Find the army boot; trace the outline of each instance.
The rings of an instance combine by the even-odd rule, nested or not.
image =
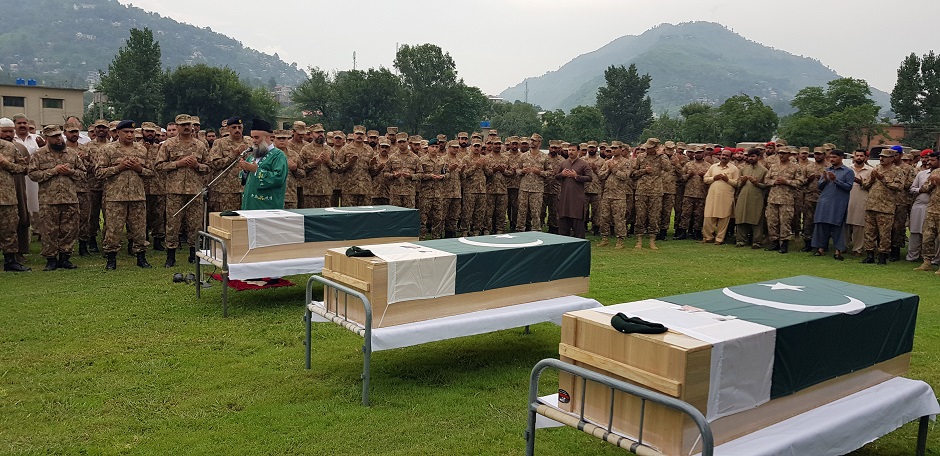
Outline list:
[[[901,257],[900,252],[901,248],[899,247],[892,247],[890,251],[890,253],[888,257],[889,261],[894,262],[899,261]]]
[[[679,228],[678,228],[674,234],[673,239],[674,240],[682,240],[687,239],[688,235],[685,229]]]
[[[875,262],[874,255],[873,251],[867,251],[867,255],[865,259],[861,260],[861,263],[866,264],[874,264]]]
[[[152,267],[149,263],[146,258],[146,253],[144,252],[138,252],[136,253],[137,261],[137,265],[139,268],[143,268],[148,269]]]
[[[656,242],[656,237],[654,236],[650,236],[649,239],[649,248],[652,250],[658,250],[658,248],[656,245],[655,240]]]
[[[162,238],[154,238],[153,249],[156,251],[165,251],[164,243],[164,239]]]
[[[8,254],[4,253],[4,271],[11,272],[25,272],[30,271],[30,268],[24,266],[17,261],[16,260],[16,254]]]
[[[609,245],[608,237],[607,236],[603,236],[602,240],[596,245],[599,247],[603,247]]]
[[[83,257],[89,255],[88,246],[88,242],[86,241],[79,241],[79,255]]]
[[[108,270],[115,270],[117,266],[116,263],[116,253],[112,252],[110,253],[106,253],[106,260],[107,258],[105,269]]]
[[[765,250],[770,251],[775,251],[775,250],[779,251],[781,247],[781,245],[780,241],[773,241],[770,246],[765,249]]]
[[[877,264],[880,265],[885,265],[887,264],[888,254],[883,253],[879,253],[878,258]]]
[[[166,251],[166,255],[165,268],[175,267],[176,261],[176,249],[168,248]]]
[[[637,237],[637,241],[634,248],[638,250],[642,249],[643,243],[642,244],[642,239],[643,235],[641,234],[637,234],[636,237]]]
[[[91,253],[99,253],[99,249],[96,238],[93,237],[89,239],[88,244],[88,251]]]
[[[70,262],[70,254],[60,253],[58,261],[58,267],[64,269],[75,269],[78,267]]]
[[[132,251],[132,242],[133,241],[129,240],[127,242],[127,252],[128,256],[132,256],[134,255]]]
[[[197,260],[196,255],[196,248],[194,247],[190,247],[189,252],[188,262],[191,264],[195,264]]]
[[[44,271],[53,271],[57,269],[58,267],[58,261],[56,257],[48,257],[47,259],[46,257],[47,263],[45,267],[44,266]]]
[[[918,267],[913,269],[915,270],[920,271],[930,271],[932,270],[932,266],[930,262],[930,260],[924,260],[922,264]]]
[[[790,240],[784,240],[780,242],[779,253],[784,254],[788,253],[789,241]]]
[[[655,240],[661,241],[665,241],[667,237],[667,230],[665,229],[661,229],[658,234],[655,238]]]
[[[617,241],[615,247],[615,249],[620,250],[624,248],[623,238],[619,237],[618,236]]]

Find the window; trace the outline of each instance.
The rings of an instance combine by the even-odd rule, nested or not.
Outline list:
[[[42,98],[42,108],[62,109],[64,100],[62,99],[46,98]]]
[[[8,107],[25,107],[25,97],[3,96],[3,106]]]

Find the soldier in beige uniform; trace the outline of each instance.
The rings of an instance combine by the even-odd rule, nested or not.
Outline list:
[[[165,176],[163,172],[154,170],[153,175],[144,179],[146,198],[147,222],[147,231],[153,238],[153,250],[158,251],[165,251],[164,242],[166,235],[166,197]],[[141,129],[144,137],[141,143],[147,150],[147,161],[152,168],[156,162],[157,155],[161,144],[157,139],[158,126],[152,122],[143,122]]]
[[[907,241],[907,223],[909,219],[911,207],[913,203],[913,196],[906,190],[910,189],[917,174],[917,170],[912,163],[913,157],[910,151],[902,155],[899,151],[899,163],[895,161],[895,165],[903,170],[904,176],[904,191],[899,194],[896,203],[896,208],[893,226],[892,227],[892,246],[889,255],[889,261],[899,261],[901,257],[900,251]]]
[[[92,171],[86,174],[90,197],[90,206],[88,226],[89,226],[89,232],[88,249],[90,253],[98,253],[97,236],[100,229],[102,210],[102,200],[103,192],[102,183],[93,175],[96,174]],[[105,119],[98,119],[91,126],[93,133],[92,141],[86,144],[91,153],[92,162],[96,161],[99,150],[110,143],[109,124]]]
[[[771,165],[765,177],[764,183],[769,186],[769,190],[765,214],[769,237],[771,244],[768,250],[777,250],[781,253],[788,253],[789,241],[792,234],[792,219],[794,215],[794,197],[803,184],[803,173],[799,165],[790,161],[790,153],[788,149],[782,147],[778,152],[779,162]]]
[[[284,209],[298,209],[298,196],[297,189],[299,180],[306,176],[301,165],[301,156],[299,151],[290,148],[291,139],[296,133],[286,130],[276,130],[273,132],[274,146],[285,154],[288,166],[288,172],[286,177],[284,203]]]
[[[917,191],[922,194],[930,194],[922,227],[922,244],[921,249],[923,261],[922,265],[914,269],[921,271],[928,271],[932,270],[937,248],[937,238],[940,233],[940,189],[940,152],[931,152],[928,157],[928,166],[931,170],[926,182]],[[940,269],[935,273],[940,276]]]
[[[342,174],[342,206],[362,206],[371,204],[371,193],[372,185],[369,167],[374,151],[364,143],[366,128],[361,125],[354,126],[353,141],[345,145],[341,151],[335,169]],[[334,137],[334,141],[338,138]]]
[[[804,242],[804,246],[800,251],[807,252],[814,251],[811,244],[814,228],[814,217],[820,193],[818,185],[819,178],[824,172],[828,164],[826,157],[829,151],[835,149],[834,145],[826,144],[825,146],[814,148],[812,160],[806,160],[803,164],[803,171],[805,183],[802,188],[802,238]]]
[[[209,162],[213,174],[219,174],[234,162],[238,161],[244,152],[253,146],[252,140],[244,135],[244,127],[242,119],[235,117],[230,117],[226,127],[229,132],[229,136],[216,140],[209,154]],[[238,166],[231,166],[224,176],[218,178],[210,191],[209,206],[209,212],[216,212],[236,210],[241,209],[243,186],[239,176],[240,170]]]
[[[0,138],[0,249],[3,253],[4,259],[4,271],[15,272],[25,272],[31,270],[17,261],[16,256],[19,251],[18,231],[19,217],[19,212],[16,188],[16,178],[26,173],[28,166],[28,158],[19,153],[14,143]],[[0,127],[9,128],[4,126],[0,123]],[[10,120],[4,118],[3,121]]]
[[[506,228],[508,203],[508,182],[515,174],[515,170],[511,163],[508,154],[502,152],[502,142],[497,136],[493,142],[493,153],[486,155],[487,194],[488,201],[486,214],[484,218],[485,228],[495,234],[502,234]]]
[[[143,268],[151,268],[146,258],[146,195],[144,187],[144,177],[154,176],[147,154],[146,148],[134,141],[135,123],[129,120],[123,120],[116,126],[118,140],[100,151],[96,163],[96,175],[104,184],[104,205],[107,223],[103,246],[106,258],[106,270],[116,270],[116,254],[120,247],[122,234],[126,225],[128,238],[133,245],[132,250],[137,258],[137,266]]]
[[[421,205],[420,209],[421,229],[422,235],[427,236],[429,232],[431,238],[443,238],[443,212],[441,192],[442,180],[445,174],[444,162],[440,153],[440,146],[446,143],[435,143],[428,146],[428,153],[420,158],[418,162],[418,171],[416,175],[420,182]]]
[[[707,188],[703,179],[711,165],[704,160],[705,153],[703,148],[697,147],[694,152],[694,159],[685,164],[681,172],[681,179],[684,183],[684,191],[681,210],[681,223],[677,230],[678,234],[675,239],[685,239],[691,235],[692,239],[700,239],[703,227],[705,199],[707,194]]]
[[[79,256],[85,256],[89,255],[88,246],[88,242],[90,238],[90,213],[91,197],[89,190],[87,175],[94,175],[95,164],[92,158],[91,151],[84,145],[78,142],[82,125],[76,122],[67,122],[63,127],[66,147],[80,157],[86,170],[86,178],[76,182],[76,187],[79,203],[79,232],[78,236],[79,248]]]
[[[384,175],[384,171],[390,157],[391,145],[387,138],[383,137],[378,139],[377,152],[373,157],[370,164],[370,173],[372,176],[372,205],[390,205],[389,187],[388,182]]]
[[[617,239],[615,249],[624,249],[623,240],[627,233],[626,224],[626,217],[628,186],[632,169],[630,160],[623,156],[622,145],[621,141],[612,141],[610,148],[612,157],[604,162],[597,174],[599,179],[604,181],[600,208],[601,230],[602,240],[597,246],[602,247],[608,245],[608,236],[613,232]]]
[[[658,233],[656,239],[665,241],[674,210],[681,211],[681,207],[676,207],[677,201],[676,197],[678,176],[682,166],[676,153],[676,144],[672,141],[666,141],[663,146],[662,153],[668,160],[663,171],[663,191],[661,213]]]
[[[509,221],[510,230],[514,229],[517,223],[518,215],[518,201],[520,176],[514,173],[508,180],[507,185],[507,214]],[[505,153],[507,155],[510,167],[515,171],[520,155],[520,138],[515,135],[506,140],[508,141],[508,147]]]
[[[650,249],[659,250],[654,241],[659,232],[659,224],[662,210],[663,176],[667,170],[673,169],[671,163],[660,151],[660,141],[656,138],[649,138],[646,143],[640,146],[634,169],[632,170],[631,175],[636,181],[635,199],[636,215],[636,229],[637,241],[635,248],[642,248],[642,235],[649,235]]]
[[[384,174],[389,186],[390,205],[414,209],[416,205],[416,184],[418,169],[418,157],[408,149],[407,134],[400,132],[397,142],[397,148],[394,153],[390,153],[390,157],[385,167]]]
[[[554,167],[553,160],[542,153],[537,146],[527,150],[527,146],[532,146],[521,139],[520,144],[521,149],[519,159],[516,165],[516,174],[521,175],[517,224],[515,228],[517,232],[525,231],[527,223],[532,231],[541,231],[543,200],[546,180],[556,181],[556,179],[549,179],[554,174]],[[558,144],[556,144],[555,156],[557,157]],[[554,216],[554,208],[550,215]],[[557,232],[557,219],[555,227]],[[465,193],[464,198],[468,197]]]
[[[487,192],[486,183],[486,158],[483,154],[481,141],[475,138],[471,145],[472,152],[464,158],[461,166],[463,178],[465,182],[463,197],[467,210],[463,215],[467,218],[464,228],[467,235],[480,235],[484,233],[487,224],[485,220]]]
[[[78,235],[79,225],[79,213],[76,183],[85,177],[84,163],[80,157],[65,146],[61,127],[50,125],[43,128],[46,145],[31,155],[29,163],[29,178],[39,184],[39,220],[41,225],[42,241],[41,254],[47,261],[44,271],[51,271],[58,268],[71,269],[77,268],[70,261],[74,243]]]
[[[893,225],[897,202],[899,198],[898,194],[904,191],[905,174],[903,169],[893,163],[897,155],[893,149],[883,149],[879,156],[881,163],[872,170],[868,177],[861,185],[870,192],[866,203],[865,226],[865,248],[867,255],[861,262],[868,264],[875,263],[874,253],[876,246],[879,253],[878,264],[886,264],[888,255],[891,249],[891,232]]]
[[[185,218],[187,238],[190,245],[189,263],[196,262],[195,251],[198,231],[201,227],[203,218],[201,205],[197,203],[190,204],[185,211],[177,213],[188,202],[201,191],[204,185],[203,176],[210,172],[209,154],[204,143],[193,136],[191,115],[181,114],[176,116],[176,125],[179,131],[177,136],[169,139],[161,145],[155,165],[156,169],[166,173],[167,207],[167,255],[165,267],[174,267],[176,260],[176,250],[179,246],[179,236],[183,221]]]
[[[308,129],[312,135],[313,141],[302,148],[302,166],[306,174],[301,180],[303,208],[323,208],[330,207],[334,185],[332,180],[335,176],[332,171],[333,163],[332,159],[333,151],[326,144],[325,130],[321,124],[315,124]]]
[[[585,223],[591,221],[593,234],[596,236],[600,235],[601,223],[601,204],[602,183],[597,174],[605,162],[605,159],[598,154],[598,146],[597,141],[591,141],[587,142],[587,154],[581,158],[589,165],[591,180],[584,184],[586,201],[585,214]]]
[[[305,173],[305,164],[302,151],[308,143],[304,140],[310,133],[305,122],[301,121],[295,121],[292,125],[292,136],[285,149],[282,149],[289,161],[292,159],[296,161],[299,169]],[[288,184],[294,183],[293,191],[296,196],[297,208],[304,207],[304,195],[302,185],[302,180],[297,178],[295,173],[291,171]]]
[[[461,168],[463,160],[460,154],[461,147],[459,141],[454,140],[447,143],[447,149],[441,159],[443,175],[440,184],[440,193],[444,216],[444,238],[455,238],[459,225],[462,206],[461,201]]]

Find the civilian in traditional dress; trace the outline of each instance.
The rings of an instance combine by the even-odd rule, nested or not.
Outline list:
[[[914,198],[910,211],[909,220],[910,237],[906,259],[908,261],[915,262],[921,260],[922,230],[927,209],[927,204],[930,197],[928,193],[921,193],[920,188],[926,183],[932,169],[928,166],[918,171],[910,188],[910,193]],[[923,152],[933,153],[933,150],[928,149]]]
[[[851,190],[854,184],[854,172],[843,164],[844,152],[838,149],[829,150],[828,157],[830,166],[826,168],[817,181],[817,185],[820,191],[813,218],[814,222],[812,241],[812,246],[817,249],[813,256],[824,256],[831,238],[834,250],[833,258],[840,261],[844,260],[843,253],[846,249],[844,237],[844,228]]]
[[[706,198],[703,219],[702,243],[709,243],[713,242],[717,245],[723,243],[733,211],[734,205],[735,189],[739,184],[740,172],[737,167],[729,163],[733,152],[724,149],[720,154],[718,163],[713,164],[708,170],[703,178],[704,183],[709,186]]]
[[[287,182],[288,162],[284,152],[274,146],[272,138],[273,130],[268,122],[260,119],[254,119],[251,128],[251,136],[254,141],[253,155],[248,160],[240,159],[239,164],[245,184],[241,209],[245,210],[264,209],[283,209]]]
[[[569,152],[569,157],[561,162],[555,170],[555,178],[560,181],[560,191],[557,209],[558,219],[558,234],[585,239],[585,225],[584,221],[586,208],[585,182],[591,182],[593,173],[589,164],[579,157],[577,153]]]
[[[864,245],[865,217],[865,209],[869,192],[861,185],[864,180],[868,178],[873,168],[867,164],[868,157],[864,148],[854,151],[852,159],[852,170],[855,174],[853,187],[850,193],[849,203],[845,228],[845,237],[848,247],[854,254],[858,255],[862,253]]]
[[[736,247],[742,247],[750,243],[752,249],[761,248],[764,237],[764,216],[767,185],[764,180],[768,170],[759,163],[760,152],[757,148],[748,150],[745,164],[740,169],[739,189],[734,208],[736,228]]]

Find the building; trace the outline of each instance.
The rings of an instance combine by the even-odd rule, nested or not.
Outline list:
[[[30,81],[34,85],[21,84],[0,84],[0,96],[2,100],[0,104],[0,116],[9,118],[18,113],[24,113],[39,126],[51,124],[62,124],[68,116],[75,116],[81,119],[84,111],[83,100],[85,89],[54,88],[35,85],[35,81]]]

